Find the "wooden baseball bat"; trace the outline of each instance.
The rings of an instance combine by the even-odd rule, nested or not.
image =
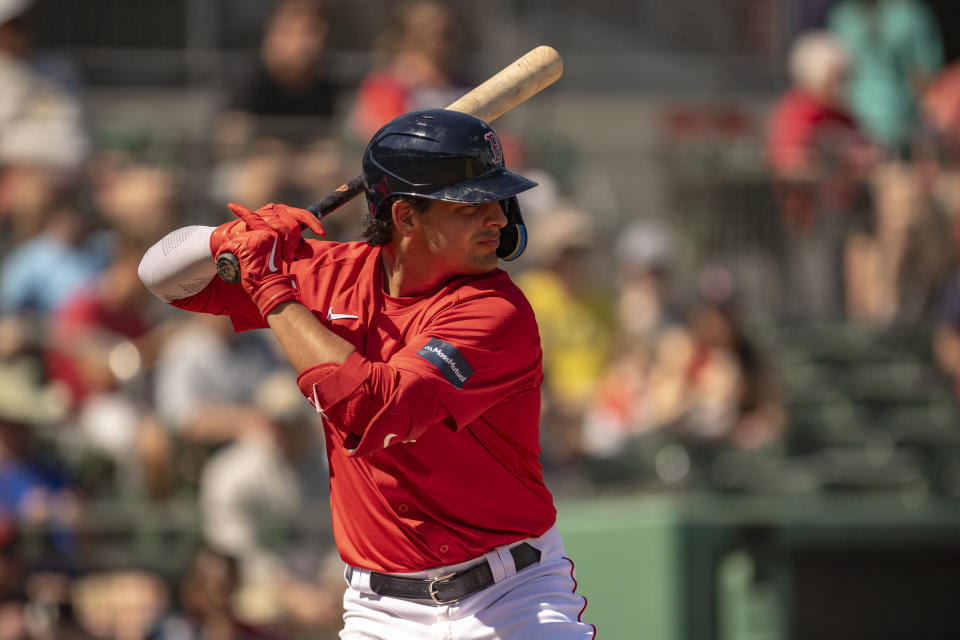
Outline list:
[[[533,49],[445,108],[469,114],[490,122],[554,83],[563,73],[563,64],[558,52],[551,47],[543,45]],[[318,202],[311,205],[306,209],[321,219],[364,191],[363,174],[358,174],[348,182],[342,185]],[[222,252],[216,261],[220,277],[228,283],[238,283],[240,278],[239,264],[235,256],[228,252]]]

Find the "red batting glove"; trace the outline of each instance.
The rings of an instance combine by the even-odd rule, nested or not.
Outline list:
[[[236,233],[221,246],[220,250],[232,252],[239,262],[241,274],[241,284],[265,318],[270,311],[282,302],[299,300],[299,286],[296,275],[289,272],[289,262],[283,260],[281,254],[281,237],[271,229],[255,229]]]
[[[227,207],[240,219],[231,221],[217,227],[211,235],[210,244],[213,255],[218,256],[224,249],[224,244],[236,234],[255,229],[270,229],[277,233],[281,239],[280,246],[281,254],[283,262],[292,262],[301,243],[301,231],[305,226],[321,236],[326,236],[325,231],[317,218],[307,210],[280,204],[268,204],[254,212],[239,204],[231,203]]]
[[[242,220],[232,220],[215,228],[211,235],[209,244],[210,244],[211,253],[217,257],[223,250],[223,246],[237,234],[248,230],[245,224]]]
[[[229,203],[228,208],[251,230],[273,230],[280,238],[279,249],[281,257],[284,262],[292,262],[297,256],[297,251],[302,242],[301,232],[304,227],[308,228],[320,236],[326,236],[325,231],[317,218],[307,210],[280,204],[268,204],[254,212],[243,206],[235,203]]]

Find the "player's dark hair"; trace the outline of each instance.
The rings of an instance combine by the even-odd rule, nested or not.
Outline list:
[[[382,246],[388,244],[391,239],[394,227],[391,212],[393,203],[400,200],[407,201],[416,211],[423,212],[430,206],[430,200],[422,197],[405,195],[397,195],[386,198],[381,204],[374,216],[364,216],[362,239],[372,246]]]

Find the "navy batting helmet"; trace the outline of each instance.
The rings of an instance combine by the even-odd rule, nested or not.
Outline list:
[[[507,225],[501,229],[500,245],[496,253],[501,259],[512,260],[520,256],[526,245],[526,232],[516,195],[537,185],[533,182],[505,168],[499,137],[486,122],[473,116],[450,110],[435,109],[411,112],[397,117],[379,130],[372,138],[365,151],[362,163],[366,195],[371,215],[375,215],[383,202],[392,195],[408,195],[437,200],[467,203],[479,203],[499,201],[507,219]]]

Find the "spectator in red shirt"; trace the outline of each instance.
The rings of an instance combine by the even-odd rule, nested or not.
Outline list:
[[[783,296],[786,313],[794,320],[835,319],[843,314],[843,245],[847,229],[855,220],[852,215],[863,180],[874,159],[873,151],[845,106],[845,85],[849,64],[848,55],[831,35],[821,32],[812,32],[799,36],[791,49],[789,64],[792,85],[775,105],[770,116],[766,149],[786,235],[786,250],[783,254]]]
[[[846,107],[845,87],[850,60],[841,45],[825,32],[812,32],[799,37],[792,48],[789,62],[792,85],[779,100],[771,112],[766,149],[771,168],[778,179],[788,184],[807,184],[812,188],[807,192],[789,189],[781,192],[787,225],[799,229],[808,229],[813,225],[818,205],[817,197],[826,197],[830,205],[841,208],[849,206],[850,192],[849,183],[863,174],[871,157],[869,144]],[[823,184],[832,177],[840,184]],[[818,185],[826,189],[817,191]]]
[[[399,4],[394,14],[392,23],[374,45],[378,55],[385,59],[361,81],[351,119],[354,132],[360,140],[367,140],[384,124],[395,117],[414,109],[441,108],[451,103],[465,93],[464,84],[458,80],[456,67],[462,35],[451,9],[446,5],[435,0],[413,0]]]
[[[149,299],[136,277],[137,249],[128,249],[119,253],[99,278],[69,298],[51,315],[51,338],[47,362],[51,379],[62,381],[70,391],[74,406],[79,406],[91,394],[111,388],[116,383],[118,371],[116,359],[111,369],[110,355],[112,350],[125,344],[133,344],[147,335],[149,324],[144,303]]]

